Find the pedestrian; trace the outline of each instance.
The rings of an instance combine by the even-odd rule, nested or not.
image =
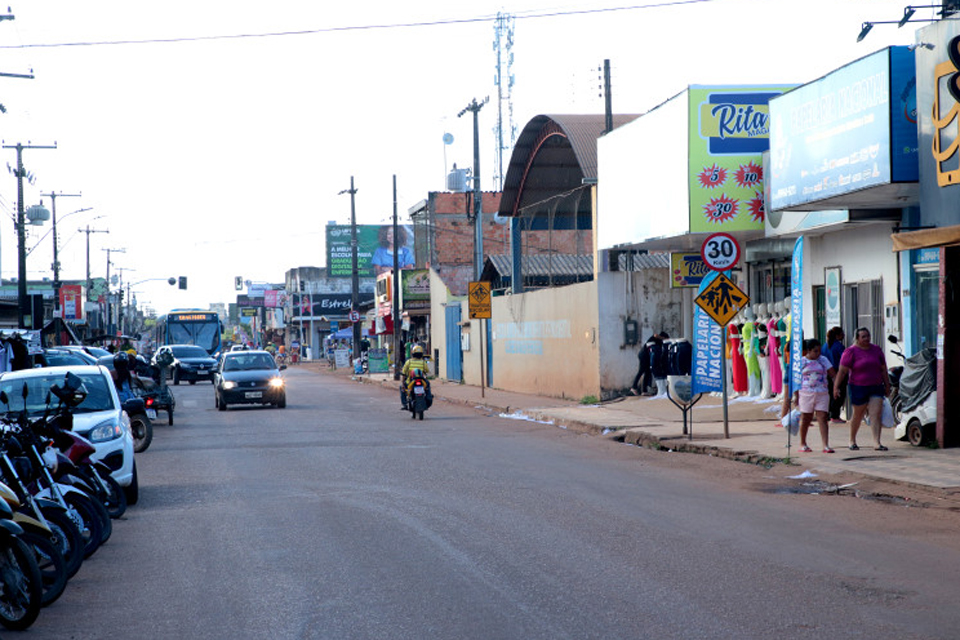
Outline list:
[[[849,397],[854,410],[850,423],[850,450],[859,450],[856,439],[860,424],[865,414],[869,416],[876,451],[885,451],[889,450],[881,444],[882,415],[883,399],[890,393],[891,387],[883,350],[878,346],[871,343],[871,334],[867,328],[861,327],[856,330],[854,344],[844,350],[835,382],[833,394],[835,398],[839,397],[843,383],[849,375]]]
[[[840,362],[844,349],[844,343],[845,335],[841,327],[835,325],[827,333],[827,342],[824,355],[830,360],[834,368],[839,372]],[[842,408],[846,402],[846,388],[842,386],[840,396],[835,398],[831,393],[830,410],[830,422],[835,423],[844,423],[840,416]]]
[[[652,376],[651,364],[650,347],[657,336],[651,335],[649,339],[642,345],[638,354],[639,364],[638,371],[631,385],[629,392],[634,395],[644,395],[651,382],[651,374]]]
[[[815,339],[808,339],[803,342],[803,355],[801,367],[801,387],[795,392],[800,414],[800,452],[812,452],[805,439],[812,419],[816,419],[819,427],[824,453],[835,453],[829,445],[829,429],[827,421],[830,400],[829,379],[836,377],[836,371],[828,358],[822,355],[820,342]]]
[[[664,340],[669,339],[669,335],[664,331],[661,331],[655,338],[651,350],[651,368],[653,377],[657,387],[657,397],[667,397],[668,350]]]

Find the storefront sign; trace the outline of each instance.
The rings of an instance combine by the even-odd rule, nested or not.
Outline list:
[[[417,270],[410,269],[401,271],[401,301],[403,309],[429,308],[430,304],[430,273],[428,269]]]
[[[777,210],[806,205],[878,185],[918,181],[916,77],[913,52],[906,47],[890,47],[845,66],[824,77],[771,100],[770,107],[771,122],[769,178],[771,182],[769,208]]]
[[[700,253],[671,253],[671,288],[677,288],[698,287],[702,282],[710,270],[703,261]]]
[[[689,90],[689,160],[690,232],[701,232],[763,229],[765,213],[762,160],[761,154],[767,149],[770,126],[768,101],[791,87],[714,87],[692,86]]]
[[[828,329],[841,325],[841,291],[842,283],[840,267],[829,267],[824,269],[825,295],[825,323]]]
[[[387,350],[385,349],[370,349],[368,352],[368,369],[370,373],[389,373],[389,364]]]

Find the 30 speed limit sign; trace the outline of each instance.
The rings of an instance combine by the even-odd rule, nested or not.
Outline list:
[[[711,269],[718,271],[725,271],[736,265],[740,257],[740,248],[735,238],[727,233],[716,233],[707,237],[701,248],[701,256],[705,264]]]

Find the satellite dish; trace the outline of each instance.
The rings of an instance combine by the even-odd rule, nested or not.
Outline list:
[[[444,133],[443,137],[443,141],[445,145],[449,145],[453,143],[454,139],[453,135],[449,133]]]

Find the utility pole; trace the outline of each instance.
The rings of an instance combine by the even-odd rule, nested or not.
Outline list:
[[[396,241],[398,237],[397,190],[396,174],[393,174],[393,218],[392,222],[394,243],[393,252],[393,287],[392,306],[393,328],[394,373],[394,380],[399,380],[401,372],[400,358],[403,354],[399,354],[401,330],[399,308],[400,275],[399,270],[399,248]]]
[[[483,240],[482,217],[482,196],[480,180],[479,130],[478,113],[489,100],[487,96],[482,102],[478,103],[475,98],[462,110],[458,114],[458,118],[469,112],[473,113],[474,157],[473,175],[474,185],[474,199],[473,218],[475,229],[475,280],[479,282],[483,267]]]
[[[125,249],[113,249],[107,248],[102,250],[107,251],[106,278],[106,288],[107,292],[106,297],[106,324],[105,322],[106,333],[111,333],[111,325],[112,315],[110,295],[110,269],[111,263],[110,256],[111,252],[116,253],[125,253]]]
[[[359,300],[358,244],[355,208],[355,197],[357,190],[354,185],[354,176],[350,177],[350,189],[340,191],[338,195],[346,193],[350,193],[351,211],[351,236],[352,258],[352,305],[351,312],[358,312]],[[361,327],[359,322],[352,322],[353,340],[354,355],[359,354],[360,332]]]
[[[90,293],[92,289],[92,284],[90,268],[91,264],[90,257],[90,233],[109,233],[109,230],[104,230],[90,229],[89,225],[84,229],[78,229],[78,232],[84,232],[86,235],[86,290],[84,305],[89,299]]]
[[[26,174],[22,163],[22,150],[27,149],[56,149],[56,145],[51,146],[43,145],[34,145],[18,143],[14,145],[3,145],[3,149],[15,149],[17,154],[17,164],[15,172],[17,179],[18,196],[16,226],[18,241],[18,327],[25,328],[25,318],[30,315],[33,322],[27,291],[26,249],[25,244],[26,240],[23,180]]]
[[[52,198],[51,199],[53,245],[53,261],[52,268],[54,277],[53,281],[54,295],[54,302],[55,316],[60,316],[60,290],[61,286],[60,277],[60,264],[58,258],[57,216],[56,209],[56,201],[57,197],[79,197],[83,194],[74,194],[56,193],[52,191],[49,193],[40,195]]]

